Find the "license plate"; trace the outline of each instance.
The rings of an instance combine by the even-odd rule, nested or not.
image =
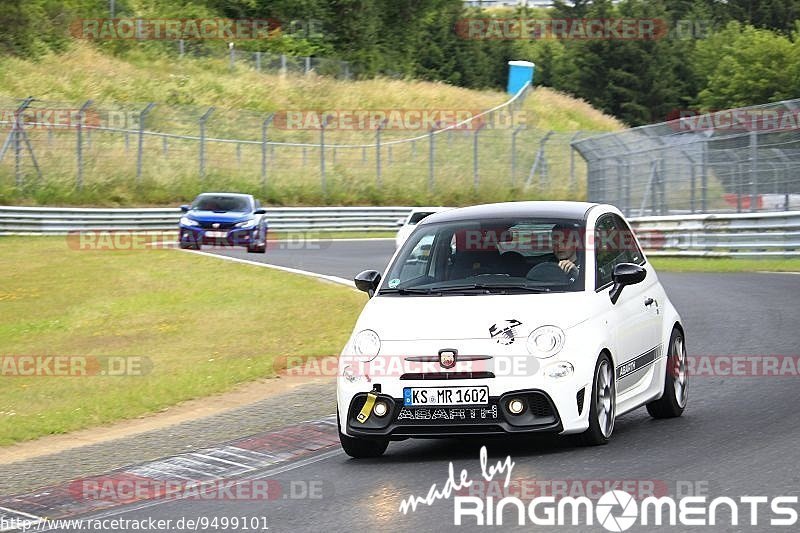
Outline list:
[[[223,238],[227,237],[227,232],[223,231],[206,231],[205,234],[207,237],[216,238]]]
[[[489,395],[488,386],[477,386],[475,387],[408,387],[404,388],[404,406],[408,407],[419,406],[464,405],[488,405],[489,401]]]

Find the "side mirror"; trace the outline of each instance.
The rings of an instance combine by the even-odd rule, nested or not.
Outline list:
[[[647,270],[642,266],[631,263],[620,263],[615,266],[612,276],[614,284],[609,294],[613,305],[617,302],[624,286],[640,283],[646,278]]]
[[[259,208],[254,211],[254,214],[259,215],[261,215],[266,214],[266,210],[262,208]]]
[[[401,226],[405,225],[406,219],[407,218],[401,218],[397,220],[397,225]]]
[[[367,292],[370,298],[374,295],[380,283],[381,279],[380,273],[374,270],[365,270],[355,276],[354,281],[357,288],[362,291]]]
[[[181,212],[187,212],[190,210],[190,206],[188,205],[181,205],[180,208]]]

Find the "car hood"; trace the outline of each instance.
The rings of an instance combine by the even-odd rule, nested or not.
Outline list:
[[[218,212],[203,210],[191,210],[186,214],[190,218],[198,221],[209,222],[237,222],[250,219],[253,215],[251,213],[239,212]]]
[[[365,307],[356,325],[356,330],[373,329],[382,340],[393,341],[441,340],[448,339],[489,339],[492,326],[498,329],[513,325],[519,335],[527,335],[541,325],[555,325],[565,330],[586,320],[589,314],[584,292],[568,293],[448,296],[378,296],[371,299]]]

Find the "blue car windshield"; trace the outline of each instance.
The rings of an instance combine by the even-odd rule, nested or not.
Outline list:
[[[226,212],[230,211],[239,212],[249,212],[251,208],[249,200],[246,197],[240,196],[206,195],[202,195],[195,199],[191,209],[221,212]]]

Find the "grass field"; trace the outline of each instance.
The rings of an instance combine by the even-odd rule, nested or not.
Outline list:
[[[778,258],[756,258],[752,259],[740,258],[687,258],[651,257],[649,259],[657,270],[677,272],[756,272],[760,271],[777,272],[800,272],[800,259]]]
[[[83,188],[77,189],[76,128],[32,128],[27,132],[43,174],[40,181],[33,172],[27,153],[23,152],[23,184],[16,183],[14,157],[6,157],[0,164],[0,204],[69,205],[172,205],[189,200],[201,190],[235,190],[257,194],[263,202],[278,205],[461,205],[491,201],[546,198],[580,199],[584,197],[584,165],[576,165],[576,184],[571,183],[569,145],[574,131],[603,132],[621,129],[623,125],[584,102],[545,88],[537,88],[525,101],[513,124],[526,124],[515,139],[516,166],[512,177],[510,121],[497,120],[479,133],[478,184],[473,179],[474,132],[468,129],[436,136],[433,158],[435,184],[429,184],[430,153],[427,129],[391,128],[382,133],[383,142],[423,135],[419,142],[383,146],[381,153],[381,182],[377,176],[377,150],[357,147],[324,150],[326,191],[322,192],[321,151],[315,146],[272,146],[266,156],[269,174],[262,185],[262,123],[268,113],[287,111],[441,110],[477,112],[496,106],[510,97],[499,90],[474,91],[440,83],[386,79],[347,81],[314,75],[299,76],[259,73],[242,65],[233,71],[225,60],[154,56],[135,51],[123,57],[104,54],[88,44],[75,44],[69,52],[32,61],[6,57],[0,58],[0,107],[11,117],[18,98],[32,95],[41,100],[32,105],[41,111],[77,109],[89,98],[95,102],[88,110],[105,123],[138,131],[138,113],[149,102],[157,103],[146,119],[146,130],[198,136],[198,120],[212,105],[216,108],[206,124],[208,138],[247,140],[251,143],[207,142],[204,149],[205,177],[200,179],[198,140],[144,136],[142,144],[142,175],[136,179],[138,136],[98,130],[85,133],[82,142]],[[325,146],[373,144],[376,134],[371,128],[339,129],[326,132]],[[320,143],[319,130],[281,128],[276,120],[268,130],[271,142]],[[550,129],[555,132],[546,145],[547,178],[540,183],[538,174],[529,188],[524,186],[542,138]]]
[[[28,238],[2,237],[0,245],[0,355],[134,356],[144,358],[151,370],[145,376],[41,377],[0,377],[0,446],[154,412],[181,401],[227,390],[239,383],[275,375],[273,364],[280,355],[323,355],[339,353],[365,300],[363,295],[347,288],[286,273],[167,250],[127,251],[73,251],[61,237]]]

